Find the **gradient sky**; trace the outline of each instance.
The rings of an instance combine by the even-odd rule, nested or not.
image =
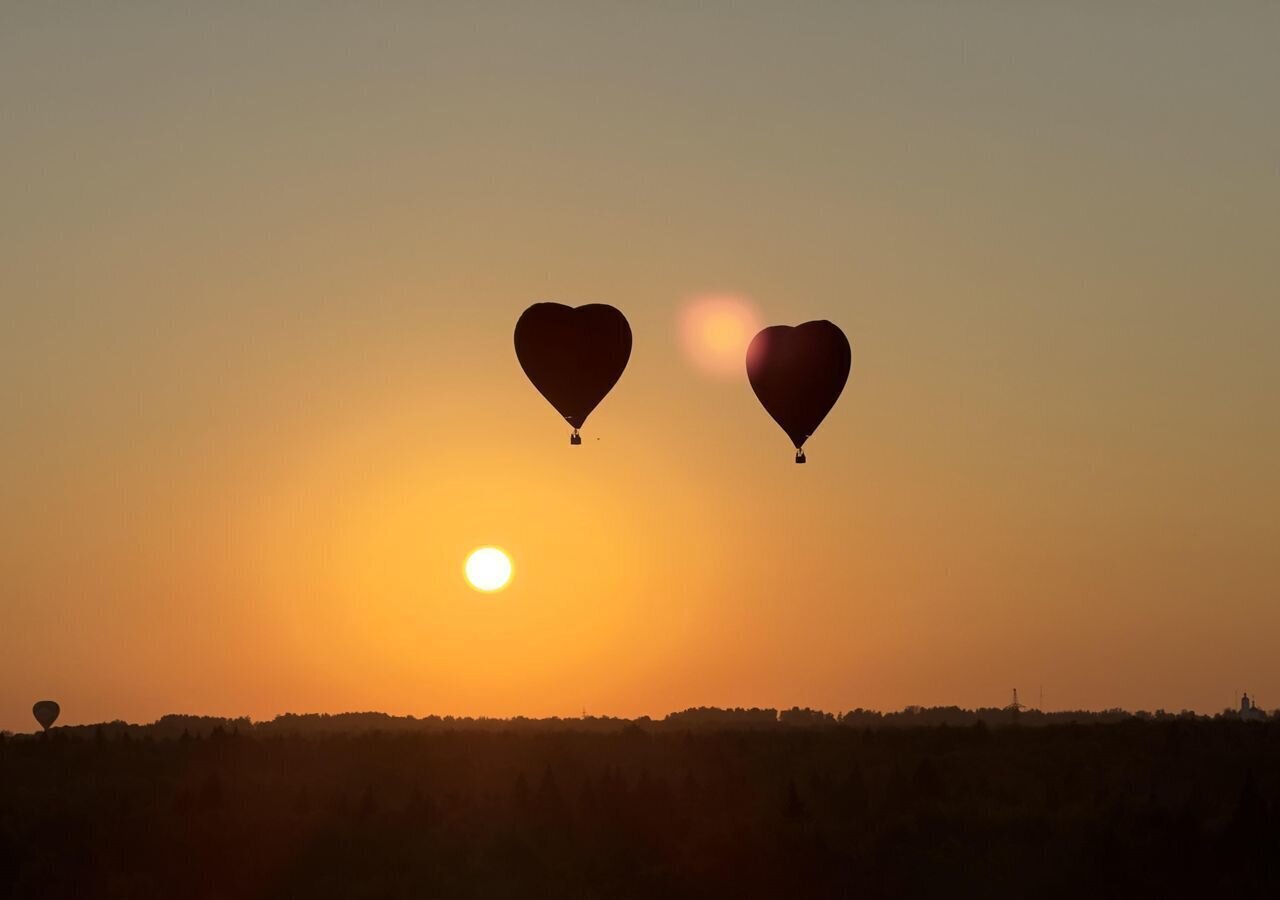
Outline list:
[[[654,714],[698,704],[898,708],[907,704],[1000,705],[1013,687],[1047,707],[1224,708],[1246,688],[1267,708],[1280,705],[1280,353],[1280,5],[1269,3],[518,4],[0,4],[0,728],[30,730],[32,701],[53,696],[71,723],[187,712],[234,715],[374,709],[411,714]],[[685,302],[708,292],[748,297],[768,325],[831,318],[851,338],[854,376],[800,466],[742,378],[716,379],[686,358],[677,330]],[[563,423],[526,381],[511,351],[512,325],[530,302],[614,303],[636,334],[631,366],[571,450]],[[464,555],[482,543],[506,547],[517,568],[508,590],[481,596],[462,581]]]

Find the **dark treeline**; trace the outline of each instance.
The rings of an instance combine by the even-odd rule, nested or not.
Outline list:
[[[660,719],[586,716],[570,718],[496,718],[440,716],[396,716],[375,712],[332,714],[283,714],[271,720],[255,722],[246,717],[234,718],[169,714],[151,724],[133,724],[120,721],[88,725],[58,726],[55,731],[70,739],[115,738],[126,734],[139,739],[149,737],[159,740],[208,736],[216,730],[261,737],[338,735],[377,731],[392,733],[433,733],[470,730],[535,732],[556,731],[607,733],[631,726],[654,732],[717,729],[758,729],[808,727],[886,728],[936,726],[966,727],[981,722],[994,727],[1016,724],[1027,727],[1054,725],[1114,723],[1134,719],[1149,721],[1185,721],[1210,719],[1187,710],[1173,715],[1162,710],[1130,712],[1121,709],[1042,712],[1036,709],[935,707],[912,706],[896,713],[859,709],[841,713],[794,707],[790,709],[697,707],[671,713]],[[1211,718],[1239,720],[1239,711],[1227,709]],[[1258,719],[1276,718],[1280,712],[1267,716],[1254,712]]]
[[[744,711],[745,727],[730,712],[686,712],[655,726],[596,719],[484,728],[473,721],[287,717],[260,724],[175,717],[136,733],[132,727],[66,728],[0,740],[0,897],[239,898],[550,898],[1139,897],[1280,895],[1280,722],[1198,717],[1123,717],[1120,721],[1024,727],[1028,714],[997,728],[987,723],[872,728],[848,717]]]

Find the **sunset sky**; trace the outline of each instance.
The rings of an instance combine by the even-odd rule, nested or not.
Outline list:
[[[0,13],[0,728],[30,730],[35,699],[58,699],[65,723],[152,719],[169,712],[245,715],[376,709],[398,714],[656,715],[693,705],[873,707],[1004,704],[1012,687],[1049,708],[1222,709],[1247,689],[1268,709],[1280,703],[1280,5],[1264,3],[511,4],[3,4]],[[853,345],[853,376],[801,465],[738,371],[710,364],[681,327],[708,296],[757,312],[761,325],[833,320]],[[511,346],[516,317],[536,300],[617,305],[635,333],[630,367],[570,448],[567,427],[524,377]],[[466,554],[484,544],[505,548],[516,569],[506,590],[481,595],[462,578]]]

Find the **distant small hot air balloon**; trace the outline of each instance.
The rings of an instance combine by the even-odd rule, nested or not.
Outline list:
[[[34,716],[37,721],[46,732],[52,726],[57,719],[60,713],[60,709],[59,704],[51,700],[42,700],[35,703],[32,710]]]
[[[620,378],[628,362],[632,346],[632,333],[625,316],[614,307],[604,304],[590,304],[574,308],[557,303],[543,302],[530,306],[520,317],[515,327],[514,344],[519,363],[534,386],[572,427],[571,444],[582,443],[578,430]]]
[[[837,401],[847,381],[851,366],[851,348],[843,332],[828,320],[808,322],[798,326],[773,326],[765,328],[755,336],[748,347],[746,365],[750,384],[765,409],[791,439],[796,450],[796,463],[805,463],[804,443],[815,431]]]

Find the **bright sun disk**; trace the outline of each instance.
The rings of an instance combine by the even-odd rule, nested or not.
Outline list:
[[[483,547],[477,549],[470,554],[465,563],[466,578],[473,587],[481,591],[490,592],[500,590],[509,582],[512,572],[512,565],[508,556],[496,547]]]

